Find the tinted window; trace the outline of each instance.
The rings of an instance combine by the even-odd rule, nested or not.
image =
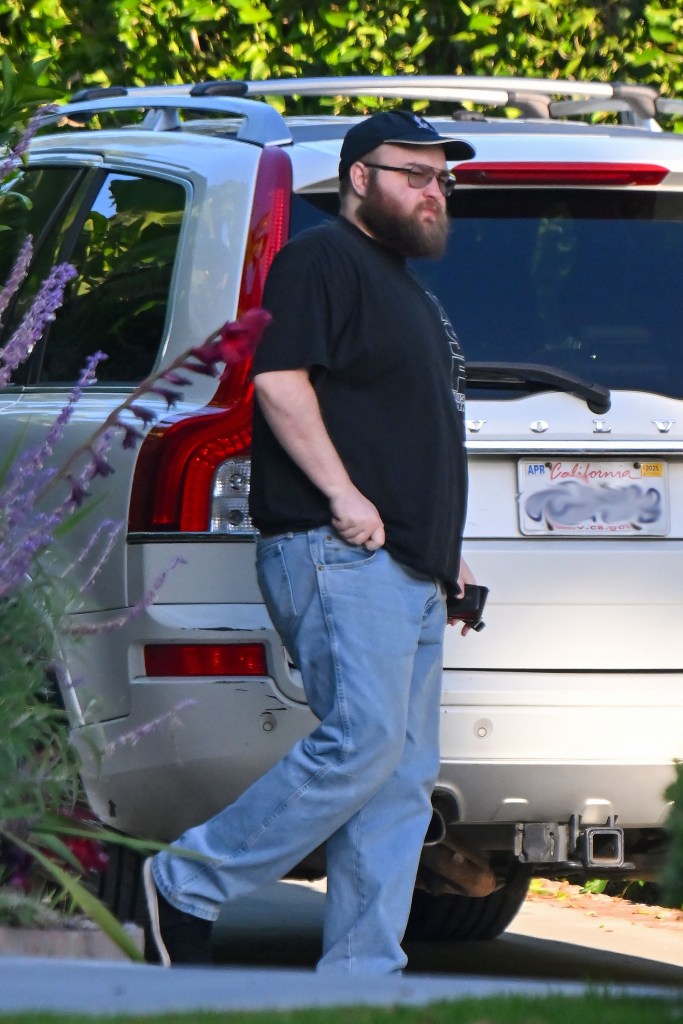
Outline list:
[[[541,363],[564,369],[608,387],[647,390],[683,397],[683,374],[671,370],[680,365],[680,328],[674,306],[683,236],[683,197],[671,193],[537,189],[533,190],[462,190],[455,193],[449,208],[453,218],[447,258],[437,263],[422,263],[415,269],[446,305],[469,359]]]
[[[617,190],[555,189],[462,189],[448,201],[452,222],[447,254],[440,262],[414,261],[413,270],[446,307],[470,361],[543,363],[566,370],[608,387],[645,390],[683,397],[683,374],[677,304],[679,259],[683,248],[683,197],[673,193]],[[298,196],[293,208],[293,231],[332,214],[329,197]],[[504,398],[504,392],[477,390],[476,397]]]
[[[44,167],[25,170],[11,187],[29,200],[29,206],[10,196],[3,197],[1,220],[6,229],[2,232],[0,250],[0,280],[3,284],[8,278],[17,255],[27,236],[31,235],[33,243],[33,260],[21,290],[12,299],[3,319],[0,343],[4,345],[29,308],[32,298],[53,265],[57,262],[77,209],[85,193],[86,170],[77,168]],[[24,363],[14,374],[12,383],[26,383],[31,365]]]
[[[98,368],[98,380],[133,382],[143,379],[153,367],[164,332],[170,286],[186,198],[183,186],[163,180],[109,173],[98,188],[87,208],[81,211],[65,256],[77,267],[79,274],[66,293],[64,304],[46,337],[33,378],[49,383],[75,380],[87,356],[99,348],[109,356]]]

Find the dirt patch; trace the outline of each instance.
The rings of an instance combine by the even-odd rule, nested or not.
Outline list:
[[[560,909],[573,909],[581,911],[587,916],[598,918],[616,918],[627,921],[635,925],[677,931],[683,936],[683,910],[649,905],[632,901],[621,897],[595,893],[583,892],[580,886],[564,881],[544,879],[534,879],[526,901],[533,902],[542,902]]]

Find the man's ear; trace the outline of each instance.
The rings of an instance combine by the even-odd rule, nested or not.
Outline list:
[[[355,193],[362,198],[366,197],[370,169],[360,162],[356,162],[349,168],[349,176],[352,187]]]

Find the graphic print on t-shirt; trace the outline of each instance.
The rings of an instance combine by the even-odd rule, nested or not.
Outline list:
[[[454,328],[441,304],[435,295],[430,292],[425,292],[436,306],[449,344],[451,355],[451,385],[457,409],[460,413],[464,414],[465,408],[465,360]]]

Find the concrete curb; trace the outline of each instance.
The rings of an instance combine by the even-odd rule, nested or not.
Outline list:
[[[577,997],[592,989],[602,994],[681,999],[681,991],[651,986],[588,986],[581,983],[478,978],[467,976],[456,978],[413,976],[396,978],[372,977],[334,977],[309,971],[177,967],[170,970],[148,965],[29,958],[5,958],[0,961],[0,1015],[15,1011],[72,1012],[100,1015],[130,1014],[137,1015],[188,1010],[238,1011],[364,1005],[417,1005],[511,993],[543,997],[552,993]]]
[[[37,928],[0,926],[0,957],[35,957],[84,960],[129,961],[127,956],[104,932],[89,921],[85,920],[72,927]],[[140,953],[144,953],[144,934],[141,928],[133,924],[127,924],[122,926]]]

